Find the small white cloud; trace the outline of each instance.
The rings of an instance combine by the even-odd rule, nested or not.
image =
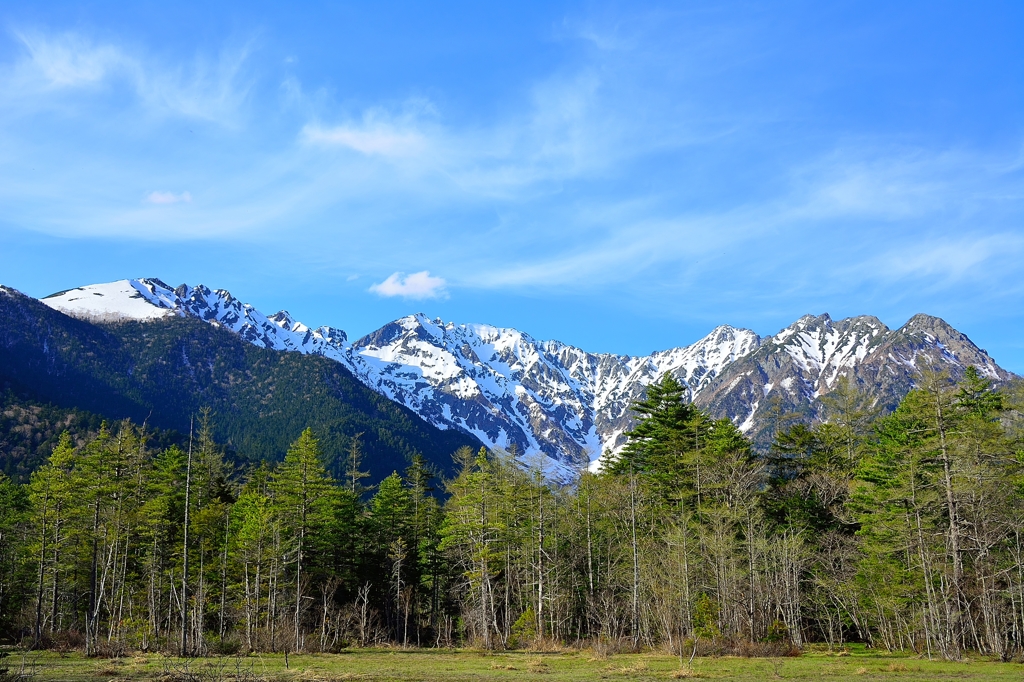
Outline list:
[[[302,136],[307,143],[347,147],[366,155],[397,156],[407,156],[414,155],[422,151],[425,145],[425,139],[417,132],[388,125],[371,125],[367,126],[343,125],[327,128],[313,124],[303,127]]]
[[[428,270],[408,275],[398,272],[394,273],[381,283],[372,285],[368,290],[382,296],[387,297],[399,296],[412,299],[447,298],[446,282],[443,278],[430,276]]]
[[[350,282],[355,280],[359,278],[359,274],[351,274],[345,279]]]
[[[187,191],[177,194],[172,192],[158,191],[154,191],[146,196],[146,202],[153,204],[162,205],[181,203],[191,203],[192,199],[191,193]]]

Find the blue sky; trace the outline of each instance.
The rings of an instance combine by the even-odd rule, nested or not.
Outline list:
[[[285,308],[310,325],[331,324],[357,336],[417,310],[449,320],[510,326],[596,351],[636,354],[693,342],[722,322],[770,335],[805,313],[874,314],[894,328],[919,311],[941,316],[973,338],[1009,370],[1024,371],[1024,3],[910,2],[509,3],[437,4],[433,3],[201,3],[7,2],[0,9],[0,281],[37,297],[78,285],[140,275],[223,288],[268,313]]]

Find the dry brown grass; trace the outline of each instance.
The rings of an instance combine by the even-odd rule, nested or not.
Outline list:
[[[573,651],[571,648],[556,640],[545,638],[539,638],[532,641],[525,647],[527,651],[538,653],[565,653]]]
[[[649,669],[649,664],[647,660],[642,659],[629,666],[620,667],[614,666],[609,666],[605,669],[610,672],[625,675],[642,675],[648,673]]]
[[[550,668],[547,663],[540,658],[534,658],[527,661],[527,668],[531,673],[538,674],[546,674],[550,672]]]
[[[112,659],[107,661],[95,671],[95,675],[101,677],[109,677],[119,675],[122,671],[124,665],[124,661],[117,659]]]
[[[328,673],[324,671],[311,668],[305,668],[294,677],[295,682],[340,682],[346,680],[354,680],[359,679],[364,676],[358,674],[349,672],[335,673]]]

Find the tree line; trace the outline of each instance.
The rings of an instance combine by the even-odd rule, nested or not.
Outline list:
[[[1013,659],[1024,654],[1024,457],[1018,391],[997,389],[971,368],[958,383],[929,370],[893,412],[879,415],[868,397],[843,378],[822,401],[826,420],[814,425],[778,419],[771,451],[757,454],[731,420],[715,420],[685,400],[685,387],[667,374],[634,407],[637,421],[622,452],[598,473],[583,470],[574,485],[558,486],[545,479],[541,466],[511,453],[461,448],[454,454],[457,474],[442,480],[420,456],[370,489],[358,437],[341,456],[346,466],[332,475],[316,435],[308,428],[293,442],[283,461],[238,472],[228,465],[212,435],[212,414],[200,414],[186,447],[153,448],[144,429],[125,420],[77,446],[65,433],[26,485],[0,477],[0,625],[7,638],[37,647],[80,647],[90,655],[155,649],[189,655],[245,651],[331,651],[354,645],[523,647],[552,642],[637,649],[659,647],[684,655],[797,651],[811,641],[837,646],[850,641],[955,660],[972,651]]]

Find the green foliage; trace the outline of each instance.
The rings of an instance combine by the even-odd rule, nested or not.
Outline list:
[[[404,470],[393,468],[369,496],[361,485],[360,447],[349,447],[348,462],[336,472],[314,428],[301,429],[281,463],[260,462],[240,472],[226,465],[214,413],[201,414],[183,447],[156,445],[145,430],[129,422],[103,424],[80,442],[69,432],[56,436],[48,459],[24,485],[0,476],[0,603],[5,633],[45,647],[81,633],[91,654],[176,648],[184,633],[190,652],[334,650],[349,642],[445,646],[470,643],[495,650],[553,640],[629,648],[667,645],[686,656],[705,646],[724,653],[795,651],[816,640],[835,648],[851,641],[955,660],[972,651],[1008,659],[1024,655],[1024,499],[1021,412],[1017,389],[996,392],[980,372],[968,371],[960,382],[927,371],[893,413],[869,421],[861,396],[839,384],[826,422],[782,427],[769,454],[759,459],[736,426],[685,404],[681,385],[666,377],[638,405],[639,421],[622,458],[602,474],[584,473],[574,485],[555,486],[513,453],[461,447],[453,456],[454,477],[439,477],[428,458],[414,453]]]
[[[23,534],[29,517],[30,501],[27,488],[17,484],[4,474],[0,473],[0,633],[14,626],[15,617],[24,602],[25,594],[21,588],[24,575],[22,571],[22,554],[26,538]]]
[[[718,625],[720,611],[717,603],[712,597],[705,593],[701,593],[697,598],[693,607],[693,629],[692,634],[696,637],[707,640],[717,638],[721,635]],[[776,627],[777,620],[770,628]]]
[[[537,625],[537,613],[531,603],[516,620],[511,627],[510,634],[507,644],[508,648],[514,649],[524,647],[536,640],[538,636]]]
[[[652,383],[647,390],[645,398],[632,404],[632,408],[639,422],[629,433],[629,442],[609,469],[614,473],[634,472],[638,474],[647,474],[670,482],[682,462],[682,453],[691,451],[699,447],[698,424],[694,423],[697,410],[684,400],[687,389],[669,373],[665,373],[659,382]]]
[[[621,453],[608,467],[609,474],[621,476],[640,476],[663,504],[693,508],[715,499],[727,481],[718,477],[717,464],[728,461],[742,468],[751,458],[750,444],[729,419],[713,420],[705,413],[685,401],[686,388],[667,372],[660,381],[650,385],[644,398],[631,406],[639,422],[628,434],[628,443]]]

